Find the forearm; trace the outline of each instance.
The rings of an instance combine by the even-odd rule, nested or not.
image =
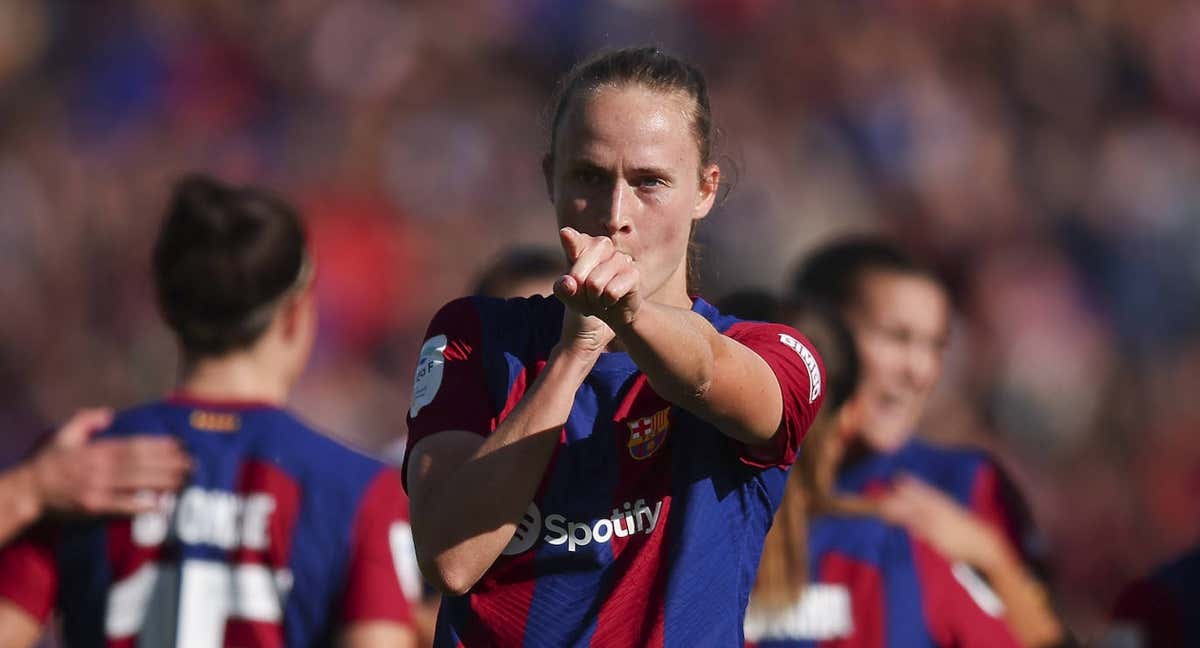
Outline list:
[[[752,350],[721,334],[702,316],[689,310],[646,302],[631,323],[613,325],[616,336],[657,393],[670,402],[713,424],[724,433],[748,445],[759,445],[770,441],[778,430],[782,416],[782,393],[774,373],[764,360]]]
[[[997,537],[996,542],[997,548],[988,559],[979,561],[977,565],[1005,607],[1005,618],[1013,633],[1024,646],[1038,647],[1056,645],[1063,640],[1063,629],[1050,606],[1044,589],[1038,581],[1032,577],[1016,557],[1001,545],[1002,541]]]
[[[575,394],[595,360],[557,351],[509,416],[476,448],[459,461],[438,467],[427,453],[413,458],[418,462],[409,469],[419,474],[419,486],[412,494],[412,523],[418,558],[425,576],[446,593],[459,594],[469,590],[494,562],[509,541],[535,495],[574,402]]]
[[[645,303],[631,323],[612,325],[617,339],[659,395],[680,406],[690,409],[704,406],[706,396],[713,379],[717,349],[721,336],[703,317],[689,310],[652,303]]]
[[[27,462],[21,464],[10,470],[0,474],[0,545],[5,544],[36,520],[42,512],[42,508],[36,485],[34,470],[31,464]]]

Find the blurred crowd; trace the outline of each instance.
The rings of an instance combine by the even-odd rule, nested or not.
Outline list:
[[[0,304],[0,456],[17,457],[43,426],[88,403],[127,406],[169,390],[176,372],[176,350],[156,311],[148,275],[150,250],[171,182],[186,170],[207,170],[229,181],[262,183],[291,197],[305,212],[316,252],[322,333],[295,405],[316,425],[355,445],[385,455],[400,446],[415,357],[427,320],[441,303],[468,291],[479,270],[509,244],[556,245],[555,227],[539,165],[548,143],[544,113],[554,79],[579,57],[599,47],[656,42],[700,65],[710,77],[727,195],[701,227],[703,294],[714,299],[739,288],[786,289],[797,258],[815,245],[846,232],[881,231],[897,237],[946,276],[959,308],[946,373],[923,435],[986,446],[1000,458],[1029,498],[1053,563],[1053,586],[1068,624],[1084,639],[1095,634],[1121,584],[1198,541],[1200,508],[1200,188],[1200,4],[1159,0],[901,0],[794,2],[787,0],[452,0],[397,3],[383,0],[241,2],[234,0],[0,1]]]

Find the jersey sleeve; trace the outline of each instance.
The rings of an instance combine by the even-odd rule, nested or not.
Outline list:
[[[802,439],[818,413],[824,397],[823,379],[824,369],[819,356],[810,342],[794,329],[783,325],[745,322],[734,325],[724,334],[754,351],[765,360],[777,378],[783,399],[782,421],[773,443],[764,454],[761,448],[752,449],[740,444],[740,459],[747,464],[759,467],[785,467],[794,462]]]
[[[418,359],[414,380],[412,403],[408,413],[408,433],[401,477],[403,485],[407,487],[408,460],[415,445],[428,436],[445,430],[462,430],[485,436],[494,428],[495,416],[488,393],[482,354],[482,325],[480,316],[470,297],[449,302],[436,314],[428,328]]]
[[[1001,648],[1006,647],[1019,648],[1019,644],[1002,617],[989,614],[956,577],[949,562],[930,546],[914,539],[912,543],[914,561],[921,586],[923,610],[930,634],[936,646]]]
[[[55,529],[49,524],[44,523],[34,527],[0,550],[0,596],[21,608],[41,624],[45,624],[55,604],[58,582],[58,571],[54,548]]]
[[[988,457],[976,471],[971,487],[969,505],[972,512],[1001,533],[1024,562],[1043,580],[1048,577],[1048,559],[1026,502],[1015,485],[1005,472],[992,458]]]
[[[420,596],[420,578],[416,568],[407,516],[407,503],[394,470],[387,467],[376,476],[362,497],[351,533],[352,542],[343,605],[343,624],[367,621],[393,621],[408,625],[413,622],[408,601]]]

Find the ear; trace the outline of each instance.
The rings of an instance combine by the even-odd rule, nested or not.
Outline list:
[[[554,161],[551,153],[546,153],[542,159],[542,170],[548,196],[551,202],[554,203],[554,180],[553,173]]]
[[[281,330],[284,339],[290,341],[297,337],[305,334],[315,307],[315,292],[311,284],[294,295],[286,299],[281,305],[279,314]]]
[[[719,192],[720,178],[720,167],[714,163],[703,168],[700,175],[698,198],[694,213],[693,220],[700,220],[708,215],[715,203],[716,198]]]

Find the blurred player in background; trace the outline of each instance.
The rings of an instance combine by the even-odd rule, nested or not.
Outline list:
[[[32,646],[54,606],[61,611],[66,642],[72,646],[321,646],[338,639],[344,647],[412,645],[408,606],[402,588],[404,565],[397,562],[411,543],[398,476],[392,470],[315,432],[281,408],[306,363],[317,329],[311,282],[314,272],[300,220],[289,204],[254,188],[232,188],[205,177],[190,177],[177,186],[154,252],[154,274],[161,310],[183,349],[183,372],[177,391],[166,399],[117,414],[103,440],[151,434],[179,441],[192,459],[192,476],[183,491],[160,499],[158,510],[133,517],[57,523],[39,527],[0,553],[0,619],[5,648]]]
[[[555,251],[534,247],[515,247],[503,251],[481,271],[471,295],[505,299],[538,295],[549,296],[552,292],[554,283],[566,270],[561,255]]]
[[[878,504],[855,495],[835,495],[834,480],[847,440],[844,423],[853,414],[842,406],[853,394],[858,383],[859,361],[852,335],[834,312],[809,306],[777,315],[805,330],[825,361],[828,392],[825,407],[813,426],[797,464],[789,478],[782,504],[766,540],[745,624],[748,645],[779,648],[818,645],[859,646],[1016,646],[1017,640],[1007,623],[1013,614],[1026,616],[1013,625],[1042,627],[1055,624],[1041,601],[1022,588],[1001,589],[995,597],[976,600],[957,579],[950,563],[936,549],[880,518]],[[1013,560],[1003,565],[1005,583],[1020,582],[1021,564]],[[1054,645],[1060,637],[1023,637],[1025,645]],[[762,309],[767,302],[764,298],[743,304]],[[1000,601],[1006,612],[1002,620],[993,602]]]
[[[1015,488],[995,461],[981,450],[943,446],[917,438],[914,433],[941,374],[942,358],[949,334],[950,298],[941,280],[894,245],[880,238],[846,238],[816,250],[801,264],[792,289],[796,298],[826,305],[843,316],[855,338],[862,365],[861,379],[844,421],[853,442],[848,448],[837,479],[838,490],[880,498],[881,513],[954,561],[967,563],[987,579],[1006,577],[997,566],[1007,564],[1012,554],[1020,557],[1036,570],[1044,565],[1027,507]],[[1039,591],[1040,586],[1030,574],[1023,579],[1026,587]]]
[[[781,325],[747,323],[722,314],[689,291],[689,249],[694,228],[717,199],[720,169],[711,160],[712,123],[705,80],[695,68],[654,48],[606,52],[575,67],[561,82],[543,169],[570,269],[555,283],[555,298],[455,300],[435,315],[420,353],[410,417],[406,472],[417,551],[425,575],[444,592],[436,646],[551,646],[740,645],[742,617],[762,542],[800,442],[823,397],[819,361],[798,332]]]
[[[146,496],[142,491],[172,492],[182,484],[190,467],[190,461],[174,439],[151,437],[107,440],[89,443],[90,436],[110,425],[112,414],[108,409],[92,409],[79,411],[51,437],[48,443],[28,459],[0,474],[0,547],[46,513],[108,515],[129,515],[152,510],[157,506],[155,498]]]

